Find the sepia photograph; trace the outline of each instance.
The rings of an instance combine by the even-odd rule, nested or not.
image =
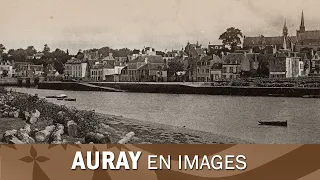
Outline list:
[[[213,0],[70,0],[0,0],[0,144],[320,144],[320,43],[320,0],[233,0],[227,1]]]

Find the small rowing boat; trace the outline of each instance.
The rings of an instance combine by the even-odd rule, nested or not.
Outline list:
[[[46,98],[57,98],[57,96],[46,96]]]
[[[287,126],[287,121],[259,121],[259,125],[263,125],[276,126]]]
[[[55,97],[59,98],[67,98],[68,96],[64,94],[62,94]]]
[[[301,97],[306,98],[320,98],[320,95],[304,95]]]
[[[274,97],[284,97],[286,95],[282,94],[269,94],[269,96]]]
[[[68,101],[76,101],[76,98],[66,98],[63,100]]]

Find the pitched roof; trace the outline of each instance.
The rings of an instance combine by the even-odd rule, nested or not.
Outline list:
[[[227,64],[234,63],[240,64],[245,58],[244,54],[240,53],[229,53],[228,55],[224,56],[222,60],[223,62],[223,64]]]
[[[148,63],[138,68],[137,70],[158,70],[159,69],[159,65],[157,64],[152,64]]]
[[[114,66],[113,66],[108,63],[99,63],[94,65],[90,68],[93,69],[114,69]]]
[[[257,58],[259,54],[257,53],[247,53],[246,56],[249,60],[250,62],[254,62],[257,61]]]
[[[80,60],[76,58],[73,58],[69,60],[65,63],[68,64],[78,64],[83,63],[82,60]]]
[[[257,36],[259,37],[245,37],[243,41],[243,45],[245,46],[258,45],[279,45],[283,44],[283,36],[267,37],[261,36]],[[296,42],[297,40],[296,36],[289,36],[287,41]]]
[[[319,40],[320,38],[320,30],[315,30],[313,31],[306,31],[302,33],[299,33],[300,39],[301,40]]]
[[[207,62],[211,60],[212,58],[212,56],[206,56],[202,57],[202,58],[197,61],[199,62]]]
[[[196,48],[195,51],[196,51],[198,55],[202,55],[205,54],[204,50],[200,48]]]
[[[146,59],[149,63],[163,63],[164,61],[163,62],[163,57],[159,55],[143,55],[145,56],[140,56],[136,58],[137,60],[137,62],[145,62]]]

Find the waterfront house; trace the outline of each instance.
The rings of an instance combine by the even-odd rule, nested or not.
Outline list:
[[[86,77],[87,77],[88,67],[88,63],[86,62],[73,57],[72,59],[68,60],[65,64],[64,74],[67,78],[82,79]]]
[[[164,67],[165,67],[163,58],[159,55],[140,55],[135,59],[129,62],[126,70],[120,72],[125,76],[124,77],[128,76],[128,81],[167,81],[167,72]],[[121,79],[124,80],[124,78]]]
[[[13,77],[13,68],[12,63],[11,63],[8,61],[1,61],[0,64],[0,76],[3,77],[9,77],[9,78]]]
[[[90,76],[91,80],[98,81],[114,81],[114,76],[116,75],[114,66],[113,66],[106,62],[102,62],[104,63],[98,63],[92,66],[92,68],[90,70]]]
[[[206,55],[204,51],[201,47],[197,41],[197,44],[192,44],[188,43],[185,49],[185,51],[188,56],[188,58],[186,58],[186,65],[187,63],[186,72],[186,81],[193,81],[191,82],[197,81],[197,62],[201,60]]]
[[[211,63],[210,76],[211,81],[218,80],[222,78],[222,60],[217,56],[213,54],[211,59]]]
[[[44,69],[44,72],[46,80],[48,81],[52,81],[61,80],[61,78],[62,78],[60,74],[54,67],[53,63],[48,64]]]
[[[129,62],[128,61],[127,71],[125,71],[128,75],[128,81],[134,82],[137,81],[137,64],[138,58],[135,58],[135,59]]]
[[[246,53],[245,51],[244,55],[245,57],[241,63],[241,77],[252,77],[256,76],[259,67],[259,63],[258,58],[259,54],[257,53]]]
[[[113,57],[113,53],[109,53],[109,55],[105,57],[103,57],[101,61],[102,61],[103,64],[107,64],[106,63],[112,66],[116,65],[115,64],[115,58]]]
[[[275,57],[270,58],[269,63],[269,68],[270,78],[290,78],[299,77],[299,73],[301,70],[302,69],[303,71],[303,64],[301,65],[300,57],[296,56],[294,52],[293,54],[290,52],[278,52],[273,56]]]
[[[14,67],[15,76],[18,77],[38,77],[43,75],[44,71],[43,65],[35,65],[28,62],[16,62],[15,61],[13,69]]]
[[[305,76],[305,77],[309,75],[311,68],[311,61],[312,57],[310,57],[310,59],[306,53],[296,53],[296,54],[300,59],[300,65],[299,76]],[[303,63],[303,66],[302,65]],[[303,68],[303,71],[302,69]]]
[[[155,55],[147,55],[145,56],[141,56],[137,58],[137,80],[140,81],[153,81],[151,82],[160,81],[167,81],[167,72],[164,68],[164,61],[162,57],[163,56]]]
[[[223,60],[222,69],[222,78],[225,79],[235,79],[240,77],[241,71],[241,64],[245,59],[246,58],[244,54],[240,53],[230,53],[223,57],[222,62]],[[242,66],[245,67],[247,66]],[[245,70],[247,70],[246,68]]]
[[[13,68],[15,72],[15,76],[18,77],[27,77],[27,73],[28,65],[30,63],[26,62],[15,62]]]
[[[318,51],[313,54],[313,50],[312,52],[312,58],[310,64],[310,71],[309,76],[320,76],[320,51]]]
[[[208,82],[212,80],[210,80],[211,74],[210,76],[211,64],[211,57],[213,56],[205,56],[201,58],[197,63],[197,81],[200,82]]]
[[[128,66],[125,66],[122,70],[121,68],[120,81],[123,82],[128,82],[129,81]]]
[[[117,57],[115,62],[114,69],[114,81],[119,82],[117,81],[121,81],[121,77],[122,69],[126,67],[127,62],[126,58],[120,59],[117,60]]]

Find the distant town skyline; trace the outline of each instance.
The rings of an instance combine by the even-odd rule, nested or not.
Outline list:
[[[306,30],[320,29],[320,16],[315,13],[320,6],[320,2],[315,0],[273,0],[269,1],[261,0],[234,0],[230,1],[208,0],[200,0],[196,1],[188,0],[138,0],[134,1],[122,0],[115,1],[107,0],[94,0],[90,1],[80,0],[2,0],[0,8],[0,20],[2,24],[0,30],[0,43],[4,44],[7,50],[11,49],[24,48],[32,44],[38,51],[42,50],[44,44],[48,44],[52,51],[57,48],[64,50],[69,49],[70,54],[74,54],[80,49],[100,48],[106,46],[113,48],[121,48],[140,49],[144,46],[150,46],[160,51],[175,49],[181,49],[189,41],[193,43],[198,42],[206,47],[209,42],[216,44],[220,44],[219,36],[229,27],[239,28],[245,36],[274,36],[281,35],[284,22],[286,20],[290,36],[295,36],[300,24],[301,13],[304,9]]]

